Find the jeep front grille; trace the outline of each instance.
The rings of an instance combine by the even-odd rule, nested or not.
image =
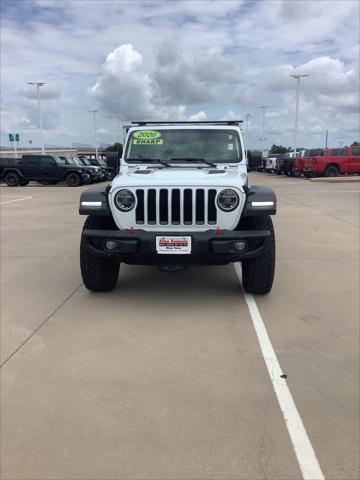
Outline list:
[[[204,188],[193,189],[189,188],[156,188],[158,189],[150,188],[146,189],[136,189],[137,204],[135,213],[136,225],[215,225],[217,221],[217,211],[215,202],[217,191],[215,188],[204,189]]]

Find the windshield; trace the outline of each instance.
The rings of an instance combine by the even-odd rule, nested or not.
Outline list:
[[[76,165],[81,166],[81,167],[84,166],[80,159],[76,157],[75,156],[72,160],[74,161]]]
[[[304,157],[319,156],[323,156],[323,150],[321,149],[308,149],[310,150],[305,150]]]
[[[125,161],[132,163],[139,161],[147,162],[145,160],[180,163],[193,160],[198,161],[221,163],[236,163],[242,161],[242,154],[240,140],[239,136],[236,130],[226,129],[165,129],[161,130],[140,130],[131,132],[128,140]]]
[[[76,162],[73,160],[75,159],[69,158],[66,159],[67,164],[72,165],[76,165]]]
[[[54,158],[57,164],[62,165],[66,165],[65,159],[59,157],[59,156],[55,156],[52,158]]]

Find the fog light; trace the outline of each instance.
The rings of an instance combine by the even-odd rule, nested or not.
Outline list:
[[[117,241],[111,240],[107,240],[106,239],[105,244],[106,249],[111,251],[117,249],[119,245]]]
[[[234,243],[234,246],[235,250],[240,251],[238,252],[243,251],[246,249],[246,242],[244,241],[238,241]]]

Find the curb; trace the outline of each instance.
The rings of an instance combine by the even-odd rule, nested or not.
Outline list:
[[[356,182],[360,182],[360,176],[346,176],[340,177],[342,176],[338,177],[330,177],[310,178],[311,183],[312,182],[335,183],[341,183]]]

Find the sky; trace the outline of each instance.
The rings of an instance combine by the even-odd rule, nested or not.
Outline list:
[[[112,143],[123,137],[118,125],[134,120],[221,120],[244,119],[244,139],[248,148],[266,148],[274,143],[292,147],[294,140],[296,82],[290,75],[303,74],[310,75],[301,79],[298,133],[298,147],[323,147],[327,128],[330,146],[346,145],[359,140],[359,2],[350,0],[230,0],[104,1],[94,0],[1,0],[1,146],[9,146],[8,133],[20,133],[20,146],[40,145],[39,122],[36,89],[26,82],[46,82],[41,91],[45,145],[95,144],[95,129],[91,110],[96,110],[96,135],[98,143]],[[264,132],[261,106],[267,106]]]

